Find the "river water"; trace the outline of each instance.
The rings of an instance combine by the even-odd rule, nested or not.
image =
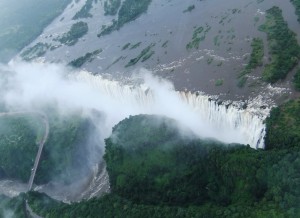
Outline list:
[[[296,33],[300,43],[300,25],[294,12],[294,8],[289,1],[277,0],[270,1],[265,0],[260,3],[256,0],[225,0],[153,0],[148,11],[134,22],[127,24],[121,29],[103,37],[97,37],[102,25],[107,25],[116,17],[104,16],[103,1],[97,1],[92,10],[93,18],[82,19],[89,24],[89,32],[74,46],[61,45],[52,39],[67,32],[71,25],[77,21],[71,19],[77,11],[82,7],[85,1],[69,5],[62,15],[52,22],[35,41],[28,46],[32,46],[39,42],[49,43],[60,47],[45,54],[39,61],[56,62],[63,62],[67,63],[87,53],[100,48],[104,50],[94,60],[83,65],[83,69],[93,73],[108,76],[122,80],[126,80],[140,68],[147,68],[155,74],[174,82],[176,90],[185,91],[190,94],[184,98],[193,105],[198,100],[191,92],[200,91],[210,95],[217,95],[222,99],[241,100],[256,99],[263,96],[272,99],[278,99],[284,94],[293,94],[290,84],[284,81],[272,86],[262,83],[252,87],[247,86],[242,89],[238,88],[236,77],[247,63],[251,49],[250,45],[252,37],[261,37],[266,44],[266,35],[256,29],[265,22],[265,11],[275,5],[282,9],[284,18],[288,23],[290,29]],[[55,190],[55,186],[62,188],[62,184],[51,183],[44,186],[36,187],[36,190],[43,191],[58,199],[67,201],[93,197],[109,191],[108,177],[104,164],[96,165],[92,174],[76,186],[80,191],[76,194],[69,192],[66,186],[63,193],[60,188]],[[27,185],[11,181],[0,181],[0,192],[13,197],[18,193],[26,190]],[[154,50],[155,54],[145,62],[140,62],[133,67],[125,68],[130,59],[135,58],[145,47],[155,42]],[[198,49],[187,50],[186,46],[189,41],[190,43],[195,27],[210,27],[204,39],[199,45]],[[254,128],[257,134],[260,138],[263,130],[262,117],[251,123],[253,120],[246,118],[244,131],[248,130],[247,125],[256,124]],[[263,69],[258,68],[252,75],[251,82],[257,82]],[[141,42],[140,46],[135,49],[121,50],[126,43],[133,44]],[[182,13],[189,5],[195,5],[195,9],[187,13]],[[215,86],[216,80],[223,80],[223,85]],[[224,108],[223,112],[215,108],[216,113],[230,113]],[[264,62],[268,62],[268,55],[265,51]],[[111,66],[112,62],[121,57],[120,61]],[[239,109],[231,113],[232,120]],[[166,46],[162,46],[164,42],[168,42]],[[218,118],[212,114],[211,118]],[[257,139],[253,146],[257,146]],[[212,104],[209,109],[213,110]]]
[[[78,4],[74,3],[67,8],[63,14],[44,30],[43,34],[29,46],[41,41],[62,47],[46,53],[42,60],[53,62],[69,62],[87,53],[100,48],[104,50],[94,60],[83,65],[83,68],[96,74],[109,75],[120,80],[128,79],[137,69],[144,68],[150,69],[155,74],[172,81],[177,90],[202,91],[208,94],[219,95],[226,99],[245,99],[256,96],[261,92],[266,91],[267,84],[260,82],[259,78],[263,68],[259,68],[251,74],[248,82],[244,88],[237,87],[237,77],[249,59],[251,49],[250,45],[253,37],[261,37],[267,46],[266,33],[258,31],[258,26],[265,22],[265,11],[273,6],[278,6],[282,9],[284,18],[288,23],[290,29],[297,33],[297,38],[300,43],[300,25],[297,21],[294,7],[289,1],[275,0],[271,1],[243,0],[226,0],[226,4],[221,0],[153,0],[147,12],[141,16],[135,21],[127,24],[119,30],[105,36],[97,37],[102,25],[108,25],[117,17],[109,16],[104,16],[103,2],[99,1],[94,5],[92,10],[93,18],[81,19],[89,24],[89,32],[74,46],[64,46],[52,39],[63,34],[77,21],[72,20],[73,15],[81,8],[85,1],[80,1]],[[156,43],[152,50],[156,53],[145,62],[139,62],[135,66],[124,68],[130,59],[134,58],[146,47],[152,43]],[[191,41],[194,29],[201,26],[209,28],[204,40],[200,42],[198,49],[187,50],[186,45]],[[282,89],[280,96],[269,94],[275,99],[279,97],[284,93],[289,94],[293,92],[288,82],[283,81],[274,86]],[[121,50],[126,43],[135,44],[141,42],[140,46],[134,49]],[[189,5],[195,5],[195,9],[190,12],[182,13]],[[267,48],[265,52],[264,63],[268,62]],[[222,85],[216,87],[216,82],[222,80]],[[162,46],[164,42],[167,42],[166,47]],[[112,65],[116,60],[120,61]]]

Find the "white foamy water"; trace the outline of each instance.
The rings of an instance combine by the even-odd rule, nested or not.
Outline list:
[[[116,81],[104,79],[100,76],[96,76],[86,72],[81,72],[75,76],[72,76],[72,79],[86,83],[98,92],[115,101],[117,106],[124,118],[129,115],[144,114],[154,114],[163,115],[174,119],[185,125],[194,131],[198,135],[204,138],[211,137],[227,143],[237,143],[248,144],[254,148],[263,148],[264,144],[265,126],[263,122],[269,112],[269,109],[262,109],[258,106],[249,106],[243,110],[241,102],[230,102],[221,103],[202,93],[193,94],[189,92],[179,92],[175,91],[172,85],[165,81],[160,81],[157,79],[149,77],[145,79],[143,84],[133,86],[129,85],[123,85]]]
[[[263,105],[260,98],[247,102],[247,108],[244,102],[235,102],[231,101],[221,102],[215,97],[200,93],[181,92],[175,91],[174,86],[168,81],[151,76],[149,72],[142,72],[135,81],[140,81],[134,85],[127,85],[117,81],[113,81],[85,71],[71,73],[66,69],[58,65],[48,64],[37,64],[17,63],[4,68],[10,73],[3,99],[9,108],[28,111],[47,105],[54,103],[61,109],[62,114],[71,112],[80,109],[88,113],[93,109],[99,111],[103,116],[102,120],[93,119],[97,127],[99,138],[99,146],[104,149],[104,139],[110,136],[113,126],[130,115],[147,114],[163,115],[174,119],[184,126],[188,127],[197,135],[202,138],[214,138],[227,143],[235,143],[248,144],[254,148],[264,148],[265,125],[263,121],[269,113],[269,108],[263,109],[259,106]],[[52,198],[78,200],[100,195],[109,190],[108,176],[105,167],[100,169],[96,167],[93,175],[76,184],[75,193],[66,190],[74,190],[74,183],[72,189],[62,188],[60,184],[51,183],[47,186],[36,186],[36,190],[47,192]],[[10,196],[15,196],[24,190],[17,182],[1,181],[0,186],[0,193]],[[98,156],[90,165],[97,166],[102,159]]]

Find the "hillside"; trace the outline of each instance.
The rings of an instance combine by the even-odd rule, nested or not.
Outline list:
[[[49,123],[50,133],[43,150],[40,162],[34,182],[36,184],[44,184],[54,180],[61,180],[65,183],[71,183],[75,180],[80,179],[80,176],[85,176],[89,174],[91,170],[91,166],[87,163],[90,157],[89,152],[92,150],[100,154],[101,150],[94,149],[98,146],[96,142],[89,140],[91,134],[95,131],[95,127],[90,120],[86,118],[82,118],[80,114],[71,114],[67,116],[61,116],[56,109],[50,109],[46,111]],[[0,121],[1,125],[0,132],[1,137],[0,144],[1,155],[0,160],[0,175],[1,179],[15,179],[27,183],[30,175],[38,148],[38,145],[45,132],[45,127],[38,113],[25,113],[17,115],[7,113],[7,115],[0,117]]]
[[[115,127],[111,137],[106,140],[106,152],[105,157],[111,185],[111,193],[101,198],[97,198],[69,205],[53,201],[43,194],[35,193],[28,193],[27,198],[34,211],[44,216],[51,217],[65,216],[70,217],[76,214],[76,217],[191,217],[197,216],[216,217],[298,217],[300,212],[297,203],[300,197],[300,191],[298,186],[300,153],[299,146],[290,144],[290,146],[265,150],[255,150],[246,146],[236,145],[225,145],[211,139],[197,139],[187,129],[184,135],[179,133],[174,120],[163,117],[141,115],[131,117],[122,121]],[[273,137],[271,126],[267,125],[269,137]],[[287,113],[285,109],[290,103],[278,109],[283,113]],[[270,119],[274,120],[273,114]]]

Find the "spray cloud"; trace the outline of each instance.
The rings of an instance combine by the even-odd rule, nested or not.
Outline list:
[[[118,82],[104,79],[100,76],[95,76],[85,71],[73,72],[67,68],[57,64],[27,63],[13,63],[6,67],[2,67],[2,71],[10,71],[6,86],[6,90],[2,90],[2,95],[5,103],[10,110],[34,110],[43,105],[52,104],[56,104],[62,113],[80,109],[84,111],[88,111],[94,109],[101,112],[105,117],[105,122],[98,127],[101,130],[103,137],[108,137],[111,132],[111,128],[123,119],[131,115],[144,114],[152,114],[163,115],[174,119],[189,128],[200,137],[210,138],[214,138],[227,143],[238,143],[249,144],[254,147],[259,146],[257,143],[262,136],[264,126],[262,122],[262,118],[254,115],[248,112],[243,112],[235,108],[226,108],[210,101],[208,96],[196,96],[192,94],[180,93],[175,91],[173,86],[170,82],[151,76],[150,72],[141,69],[139,76],[143,78],[144,83],[137,86],[122,85]]]

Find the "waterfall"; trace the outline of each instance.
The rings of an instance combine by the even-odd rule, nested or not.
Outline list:
[[[12,63],[5,71],[11,72],[9,78],[4,82],[6,90],[2,97],[7,107],[15,110],[28,111],[54,103],[62,114],[81,111],[93,116],[94,109],[101,112],[101,119],[93,119],[97,127],[97,137],[99,137],[99,147],[104,148],[104,139],[110,136],[113,126],[130,115],[147,114],[153,114],[166,116],[176,120],[193,131],[196,135],[202,138],[214,138],[227,143],[235,143],[248,144],[254,148],[263,148],[265,131],[264,121],[269,112],[269,108],[262,107],[258,100],[244,102],[232,101],[221,102],[217,97],[207,95],[200,92],[196,93],[176,91],[170,82],[146,74],[138,79],[138,83],[131,85],[117,81],[106,79],[99,75],[94,75],[85,71],[71,73],[58,65],[51,64],[23,63]],[[96,196],[109,190],[108,175],[104,165],[98,169],[99,159],[89,158],[96,162],[91,164],[94,170],[91,177],[78,179],[77,183],[64,187],[59,183],[51,183],[47,186],[40,187],[36,190],[42,191],[57,199],[78,199]],[[0,184],[0,192],[9,195],[16,195],[24,189],[17,189],[18,185],[5,181]]]
[[[150,79],[150,83],[146,78],[144,83],[137,85],[126,85],[119,82],[106,79],[99,75],[93,75],[82,70],[80,73],[71,76],[71,78],[87,84],[95,89],[95,91],[107,96],[116,101],[120,111],[126,110],[123,119],[127,116],[141,114],[152,114],[165,115],[178,121],[190,128],[201,137],[211,137],[227,143],[237,143],[248,144],[254,148],[264,148],[264,143],[265,127],[264,120],[269,112],[268,108],[263,109],[258,106],[251,105],[250,101],[245,108],[245,103],[232,101],[221,102],[216,99],[202,93],[181,92],[175,91],[172,85],[165,81],[160,83],[157,79]]]

